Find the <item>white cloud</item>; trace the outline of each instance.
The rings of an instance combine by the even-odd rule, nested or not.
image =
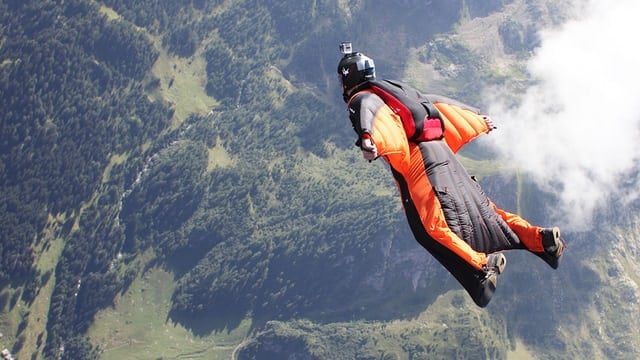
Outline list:
[[[559,28],[541,32],[542,43],[529,64],[530,75],[538,82],[528,89],[518,107],[509,109],[499,103],[492,106],[489,112],[500,127],[487,143],[495,144],[503,158],[517,163],[520,170],[530,175],[547,191],[557,194],[562,212],[557,215],[557,223],[574,230],[584,230],[592,224],[592,211],[606,204],[607,197],[617,191],[619,178],[629,172],[640,157],[640,47],[637,36],[640,32],[640,0],[591,0],[580,7],[581,14]]]

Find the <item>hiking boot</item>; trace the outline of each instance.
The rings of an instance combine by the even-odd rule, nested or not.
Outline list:
[[[559,264],[559,260],[562,255],[565,245],[563,241],[560,236],[560,231],[558,227],[551,228],[544,228],[540,230],[542,240],[542,244],[544,248],[544,253],[535,253],[540,257],[546,262],[554,269],[557,269]]]
[[[494,292],[497,287],[497,275],[495,271],[491,271],[486,274],[486,275],[483,281],[486,285],[484,286],[487,286],[490,292]]]
[[[502,252],[496,252],[487,255],[487,261],[486,270],[488,273],[493,272],[496,274],[501,274],[504,270],[506,266],[506,258]]]

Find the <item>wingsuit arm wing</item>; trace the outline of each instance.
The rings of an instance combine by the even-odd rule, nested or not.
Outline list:
[[[479,109],[465,104],[461,102],[443,96],[430,94],[426,96],[437,108],[445,124],[445,129],[444,136],[445,140],[454,153],[455,153],[463,146],[479,136],[492,130],[490,126],[487,122],[487,116],[482,114]]]
[[[402,169],[408,168],[409,158],[409,146],[406,134],[399,116],[392,111],[382,100],[379,96],[371,92],[363,91],[354,96],[349,103],[350,119],[354,128],[359,137],[357,145],[365,134],[369,134],[377,148],[378,154],[387,158],[387,160],[395,162]]]

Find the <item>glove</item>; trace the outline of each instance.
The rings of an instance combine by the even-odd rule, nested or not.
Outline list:
[[[364,139],[363,137],[361,144],[361,148],[363,155],[363,157],[367,160],[371,161],[375,160],[378,156],[378,153],[376,145],[375,145],[370,137],[365,137]]]
[[[487,115],[482,115],[482,117],[486,124],[488,129],[487,128],[487,133],[489,133],[497,128],[495,125],[495,124],[491,118]]]

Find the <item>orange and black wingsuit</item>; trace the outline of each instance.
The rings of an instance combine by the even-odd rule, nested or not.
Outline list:
[[[422,122],[414,126],[421,127],[422,136],[415,136],[400,117],[408,110],[393,96],[384,96],[389,89],[400,86],[404,92],[411,88],[403,84],[386,80],[374,81],[364,83],[354,90],[348,100],[348,109],[352,124],[360,140],[369,136],[377,148],[379,154],[389,164],[398,187],[410,227],[417,241],[437,259],[463,286],[477,305],[483,307],[488,304],[495,290],[495,283],[487,280],[487,254],[501,250],[526,249],[544,258],[540,227],[534,226],[519,216],[497,208],[455,157],[455,153],[464,145],[478,136],[491,130],[484,116],[476,109],[451,99],[439,96],[417,94],[425,98],[427,112],[435,112],[437,116],[427,114]]]

